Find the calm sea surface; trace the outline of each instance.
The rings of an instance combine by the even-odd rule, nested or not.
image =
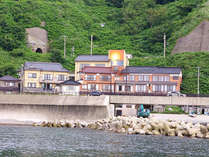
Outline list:
[[[179,137],[150,136],[132,135],[117,134],[109,132],[89,130],[90,129],[80,129],[58,128],[47,128],[24,126],[0,126],[0,157],[69,157],[73,156],[77,157],[82,156],[94,156],[99,157],[103,156],[112,157],[126,157],[130,156],[145,157],[209,157],[209,140],[203,139],[177,138]]]

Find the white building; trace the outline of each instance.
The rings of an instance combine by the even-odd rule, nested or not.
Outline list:
[[[80,91],[80,83],[76,81],[70,80],[66,80],[68,81],[65,81],[61,83],[60,84],[60,93],[64,95],[79,95]]]

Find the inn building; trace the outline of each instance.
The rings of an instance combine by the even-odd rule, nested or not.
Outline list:
[[[128,57],[124,50],[110,50],[107,56],[101,55],[78,56],[75,63],[76,65],[75,75],[77,80],[81,83],[80,91],[84,93],[93,91],[98,90],[104,93],[126,94],[149,93],[165,94],[170,91],[174,91],[179,92],[182,80],[182,72],[180,68],[174,67],[153,67],[133,66],[129,66]]]

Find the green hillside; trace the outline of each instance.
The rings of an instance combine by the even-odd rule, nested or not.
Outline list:
[[[169,56],[178,38],[187,34],[195,28],[202,20],[209,19],[209,3],[205,0],[34,0],[0,0],[0,76],[7,74],[16,75],[16,72],[25,61],[52,61],[62,63],[68,70],[74,70],[74,59],[78,54],[90,54],[90,35],[94,34],[94,54],[106,54],[109,49],[125,49],[127,53],[133,54],[134,58],[131,62],[132,65],[154,65],[178,66],[183,68],[184,75],[184,79],[182,87],[182,92],[196,93],[196,80],[195,67],[200,66],[203,74],[201,80],[201,93],[208,93],[209,89],[206,85],[209,83],[208,76],[207,61],[209,57],[207,53],[198,53],[181,54]],[[40,27],[40,22],[46,22],[46,26],[42,27],[48,31],[50,50],[48,54],[36,54],[26,47],[25,34],[25,28],[34,27]],[[163,53],[163,35],[165,32],[167,36],[168,56],[166,60],[161,57]],[[63,59],[63,35],[67,35],[67,58]],[[72,57],[72,47],[75,46],[75,55]]]

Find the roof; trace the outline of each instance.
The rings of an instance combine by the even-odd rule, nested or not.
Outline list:
[[[20,80],[11,76],[7,75],[2,77],[1,76],[0,81],[20,81]]]
[[[59,84],[66,85],[80,85],[82,83],[72,80],[67,80],[61,83]]]
[[[130,73],[145,74],[179,74],[181,73],[181,69],[176,67],[148,67],[134,66],[136,67],[132,66],[127,66],[123,71],[122,69],[122,73]]]
[[[98,62],[108,62],[109,60],[107,55],[79,55],[75,60],[77,62],[82,61],[93,62],[91,61]]]
[[[89,66],[85,66],[81,72],[86,73],[98,73],[109,74],[113,73],[112,68],[110,67],[101,67]]]
[[[63,67],[60,63],[44,62],[25,62],[24,66],[24,70],[36,70],[45,71],[49,71],[64,72],[70,72],[67,69],[63,68]]]

